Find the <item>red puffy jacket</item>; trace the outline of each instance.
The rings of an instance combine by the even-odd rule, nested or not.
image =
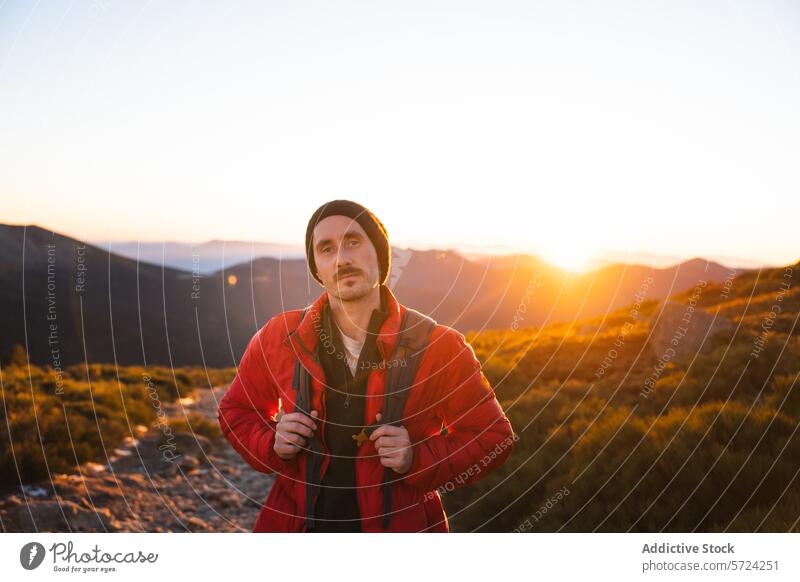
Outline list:
[[[448,523],[437,488],[447,490],[477,481],[505,461],[513,448],[514,436],[510,423],[499,405],[475,355],[462,334],[450,327],[436,324],[404,409],[402,425],[408,430],[414,456],[410,470],[403,475],[397,474],[392,486],[392,511],[387,530],[382,528],[383,503],[382,488],[384,470],[371,440],[363,442],[355,462],[357,493],[363,532],[448,532]],[[269,320],[252,338],[242,358],[237,375],[220,403],[218,418],[223,433],[237,452],[257,471],[278,474],[252,531],[259,532],[300,532],[305,530],[306,468],[304,451],[289,460],[280,459],[273,449],[277,413],[281,404],[286,414],[294,411],[293,371],[298,356],[312,377],[311,409],[319,410],[318,435],[324,435],[325,409],[324,373],[316,356],[318,336],[314,322],[319,322],[328,295],[324,291],[301,322],[302,310],[285,311]],[[376,338],[378,351],[386,362],[390,359],[405,308],[387,288],[387,306],[389,313]],[[374,368],[367,381],[367,399],[364,424],[370,425],[382,408],[386,368]],[[324,455],[319,479],[323,477],[330,461],[323,437],[320,442]],[[443,423],[448,432],[441,435]]]

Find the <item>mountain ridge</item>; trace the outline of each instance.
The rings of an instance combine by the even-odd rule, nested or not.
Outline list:
[[[226,367],[235,365],[252,335],[269,319],[282,311],[303,307],[317,298],[323,289],[309,275],[304,259],[279,259],[262,257],[204,274],[132,259],[42,227],[0,225],[0,308],[5,315],[5,332],[0,340],[0,359],[8,356],[14,344],[24,345],[35,363],[50,364],[57,360],[64,365],[83,361],[127,364],[200,365]],[[639,265],[612,265],[584,274],[565,271],[527,254],[514,259],[512,267],[504,256],[490,269],[485,261],[470,261],[456,251],[396,249],[388,284],[401,303],[427,313],[439,322],[464,332],[542,325],[549,322],[574,320],[605,313],[631,303],[643,281],[649,281],[646,298],[661,299],[692,287],[700,278],[720,283],[734,271],[737,276],[750,270],[735,270],[697,258],[673,268],[655,268]],[[55,325],[59,351],[55,356],[48,341],[49,325]],[[48,278],[54,291],[48,306]],[[79,293],[75,284],[79,279],[86,281]]]

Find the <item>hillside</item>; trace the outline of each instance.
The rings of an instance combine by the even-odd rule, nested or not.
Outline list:
[[[456,531],[799,531],[797,517],[800,513],[800,387],[800,357],[798,265],[742,274],[728,283],[700,285],[665,302],[646,300],[605,315],[567,324],[468,335],[520,438],[509,462],[473,488],[443,495]]]

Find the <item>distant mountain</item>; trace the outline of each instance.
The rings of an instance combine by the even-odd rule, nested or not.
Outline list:
[[[744,272],[696,258],[670,268],[658,269],[636,265],[612,265],[586,274],[577,274],[554,267],[545,262],[531,256],[502,257],[498,260],[488,259],[478,262],[467,261],[454,252],[415,251],[412,259],[397,281],[394,289],[398,297],[413,299],[411,305],[460,330],[540,326],[549,322],[569,321],[600,314],[627,305],[636,300],[659,300],[694,286],[698,281],[719,282]]]
[[[174,242],[155,243],[151,242],[92,242],[98,247],[122,256],[143,262],[207,274],[258,258],[267,257],[290,259],[305,258],[303,245],[284,245],[277,243],[267,243],[213,240],[208,242],[197,244]]]
[[[0,337],[0,357],[6,357],[14,344],[24,345],[35,363],[65,365],[79,361],[227,367],[235,364],[255,331],[276,313],[310,304],[323,290],[309,275],[304,258],[283,260],[263,257],[205,274],[198,269],[181,270],[131,259],[38,227],[0,225],[0,309],[3,333]],[[693,287],[699,279],[717,283],[742,273],[698,258],[664,270],[634,265],[614,265],[580,275],[561,270],[529,255],[468,260],[455,251],[393,249],[392,271],[388,283],[401,303],[430,314],[434,319],[465,333],[472,330],[529,327],[601,314],[631,303],[639,292],[642,300],[660,299]]]
[[[0,354],[7,355],[13,343],[26,346],[32,361],[40,364],[65,365],[81,361],[118,363],[203,364],[218,367],[233,365],[256,328],[242,323],[233,313],[226,324],[225,293],[221,274],[194,279],[192,273],[134,261],[35,226],[0,226],[0,309],[3,333],[0,337]]]

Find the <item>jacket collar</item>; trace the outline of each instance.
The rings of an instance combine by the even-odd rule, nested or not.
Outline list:
[[[318,328],[322,325],[322,315],[324,306],[329,302],[328,291],[324,292],[315,300],[295,331],[291,332],[285,340],[293,345],[296,351],[302,350],[318,364],[318,359],[316,353],[319,340]],[[381,356],[385,361],[391,356],[401,324],[403,309],[392,292],[386,285],[382,284],[381,288],[385,295],[385,308],[388,314],[376,336],[376,345]]]

